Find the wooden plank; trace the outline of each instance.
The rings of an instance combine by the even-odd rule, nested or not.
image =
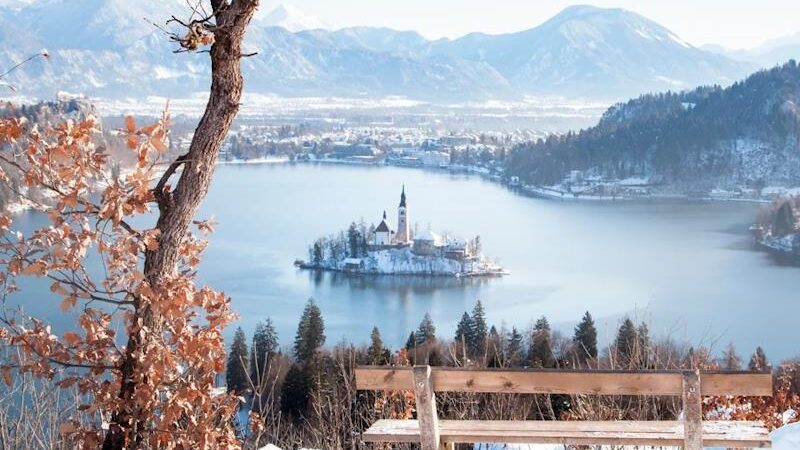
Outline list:
[[[530,393],[624,395],[667,395],[680,396],[683,392],[683,372],[648,372],[574,371],[439,368],[432,368],[432,380],[437,392]],[[772,378],[770,374],[748,373],[744,372],[726,373],[701,373],[703,395],[734,395],[767,396],[772,395]],[[412,368],[396,367],[361,367],[356,369],[357,388],[363,390],[413,390]]]
[[[684,446],[684,423],[676,421],[629,421],[607,422],[585,421],[468,421],[439,420],[440,435],[443,442],[462,443],[501,443],[587,445],[629,445]],[[769,432],[757,422],[726,422],[704,422],[702,432],[704,445],[727,448],[757,448],[770,446]],[[419,426],[416,420],[380,420],[363,434],[366,442],[419,442]]]
[[[438,418],[434,389],[431,383],[431,367],[426,365],[424,366],[414,366],[413,371],[414,387],[416,403],[416,410],[420,435],[420,441],[422,450],[440,450],[440,441]]]
[[[703,450],[702,405],[701,381],[699,371],[688,371],[683,374],[683,391],[682,395],[683,407],[684,431],[684,450]]]

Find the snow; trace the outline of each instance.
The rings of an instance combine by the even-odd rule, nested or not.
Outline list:
[[[772,432],[771,435],[773,443],[773,450],[795,450],[800,449],[800,423],[793,423],[780,428]]]
[[[502,275],[508,273],[505,269],[484,256],[462,260],[458,260],[440,256],[416,255],[409,246],[370,251],[367,256],[358,260],[363,266],[359,273],[382,275],[418,275],[441,276],[456,276]],[[331,259],[326,260],[315,267],[326,270],[346,271],[349,258],[342,258],[337,260]]]
[[[772,450],[796,450],[800,449],[800,423],[793,423],[782,427],[776,430],[771,433],[772,445]],[[475,444],[474,450],[565,450],[565,445],[557,444]],[[595,449],[600,450],[611,450],[612,447],[606,446],[596,446]],[[653,447],[641,446],[637,449],[644,450],[654,449]],[[709,448],[709,450],[722,450],[720,449],[713,449]],[[660,450],[666,447],[659,447]]]

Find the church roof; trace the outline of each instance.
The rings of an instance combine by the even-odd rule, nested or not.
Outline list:
[[[382,220],[378,227],[374,230],[377,232],[390,232],[390,229],[387,223],[386,224],[386,220]]]
[[[404,185],[403,185],[401,194],[401,198],[399,206],[402,207],[406,207],[406,197],[404,187]]]

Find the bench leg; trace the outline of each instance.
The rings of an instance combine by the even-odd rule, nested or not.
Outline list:
[[[703,450],[702,435],[702,397],[699,371],[688,371],[683,373],[683,400],[684,422],[684,450]]]
[[[414,366],[413,371],[414,387],[415,393],[417,416],[419,422],[420,436],[420,441],[422,450],[440,450],[440,435],[438,423],[438,418],[435,395],[431,380],[431,367],[427,366]]]

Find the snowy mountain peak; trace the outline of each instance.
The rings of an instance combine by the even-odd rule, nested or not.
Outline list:
[[[289,31],[294,32],[317,29],[328,29],[331,27],[318,18],[306,14],[293,6],[284,4],[280,4],[258,20],[263,24],[261,25],[275,27],[281,27]]]

